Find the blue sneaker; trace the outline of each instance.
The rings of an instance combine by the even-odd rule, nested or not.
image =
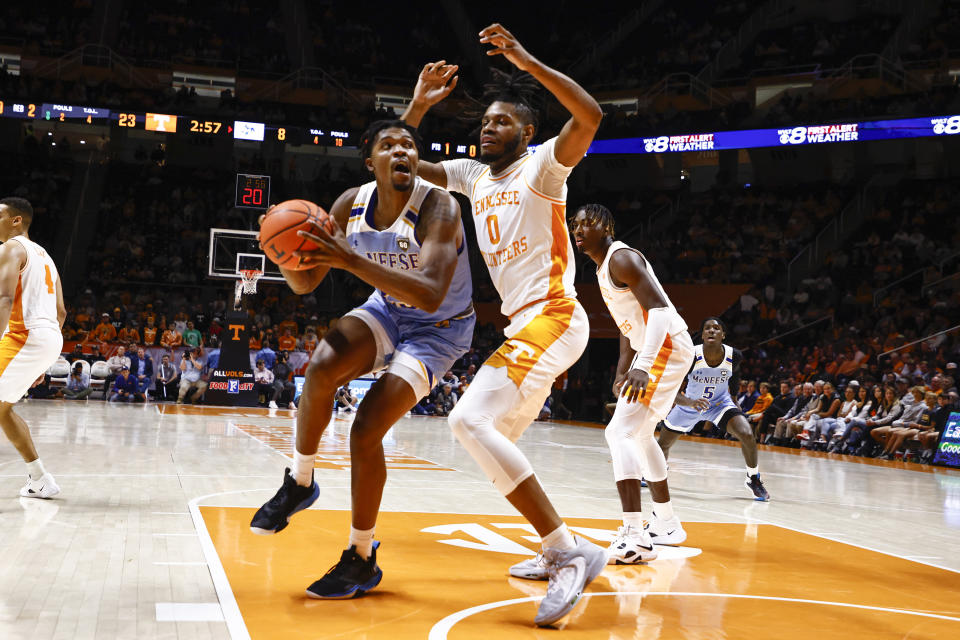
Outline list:
[[[747,489],[752,492],[755,501],[769,501],[770,497],[760,478],[759,474],[748,476],[744,483]]]
[[[289,523],[289,517],[311,506],[317,499],[319,495],[319,487],[312,479],[309,487],[301,487],[290,474],[290,468],[285,469],[283,484],[276,494],[257,511],[252,520],[250,527],[252,532],[259,535],[271,535],[284,529]]]
[[[309,597],[317,599],[348,599],[358,597],[376,587],[382,579],[383,573],[376,563],[376,553],[379,546],[379,541],[374,541],[370,558],[365,560],[357,553],[355,545],[343,551],[339,562],[335,565],[320,579],[311,584],[305,592]]]

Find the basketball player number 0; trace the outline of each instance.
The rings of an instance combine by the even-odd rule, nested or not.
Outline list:
[[[500,239],[500,231],[497,216],[495,215],[488,215],[485,221],[485,223],[489,239],[492,245],[496,245]]]
[[[50,294],[55,294],[54,282],[52,276],[49,265],[44,265],[45,273],[45,279],[44,281],[47,287],[47,292]]]

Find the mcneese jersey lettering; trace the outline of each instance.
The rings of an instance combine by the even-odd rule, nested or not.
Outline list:
[[[501,313],[508,317],[542,299],[575,298],[573,251],[566,224],[566,180],[572,170],[555,159],[555,137],[540,145],[532,154],[524,155],[498,175],[491,175],[489,166],[471,159],[460,159],[441,162],[447,177],[447,189],[467,195],[473,206],[472,216],[475,226],[478,245],[494,285],[502,299]]]
[[[19,275],[7,331],[12,332],[19,332],[44,327],[60,331],[57,310],[56,284],[59,279],[59,275],[53,260],[40,245],[22,236],[14,236],[8,241],[17,242],[24,248],[27,257],[25,264]]]
[[[345,233],[352,247],[367,259],[392,269],[403,270],[415,270],[420,268],[420,240],[415,233],[420,209],[429,192],[439,187],[417,176],[405,209],[389,228],[380,230],[375,227],[374,217],[377,201],[376,181],[361,185],[352,205]],[[436,312],[430,313],[402,302],[378,290],[374,293],[381,296],[395,315],[413,321],[436,322],[447,320],[467,310],[472,302],[472,282],[464,238],[459,247],[455,271],[446,296]]]

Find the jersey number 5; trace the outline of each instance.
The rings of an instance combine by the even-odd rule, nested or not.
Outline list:
[[[44,265],[45,273],[45,279],[44,281],[47,287],[47,292],[50,294],[55,294],[54,282],[52,276],[49,265]]]
[[[714,386],[704,386],[702,397],[709,400],[713,398],[716,387]]]
[[[485,222],[489,240],[494,245],[498,244],[500,237],[500,231],[497,216],[495,215],[488,215]]]

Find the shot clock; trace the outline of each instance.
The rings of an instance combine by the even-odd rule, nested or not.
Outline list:
[[[270,201],[270,176],[264,175],[237,174],[235,205],[238,208],[267,209]]]

